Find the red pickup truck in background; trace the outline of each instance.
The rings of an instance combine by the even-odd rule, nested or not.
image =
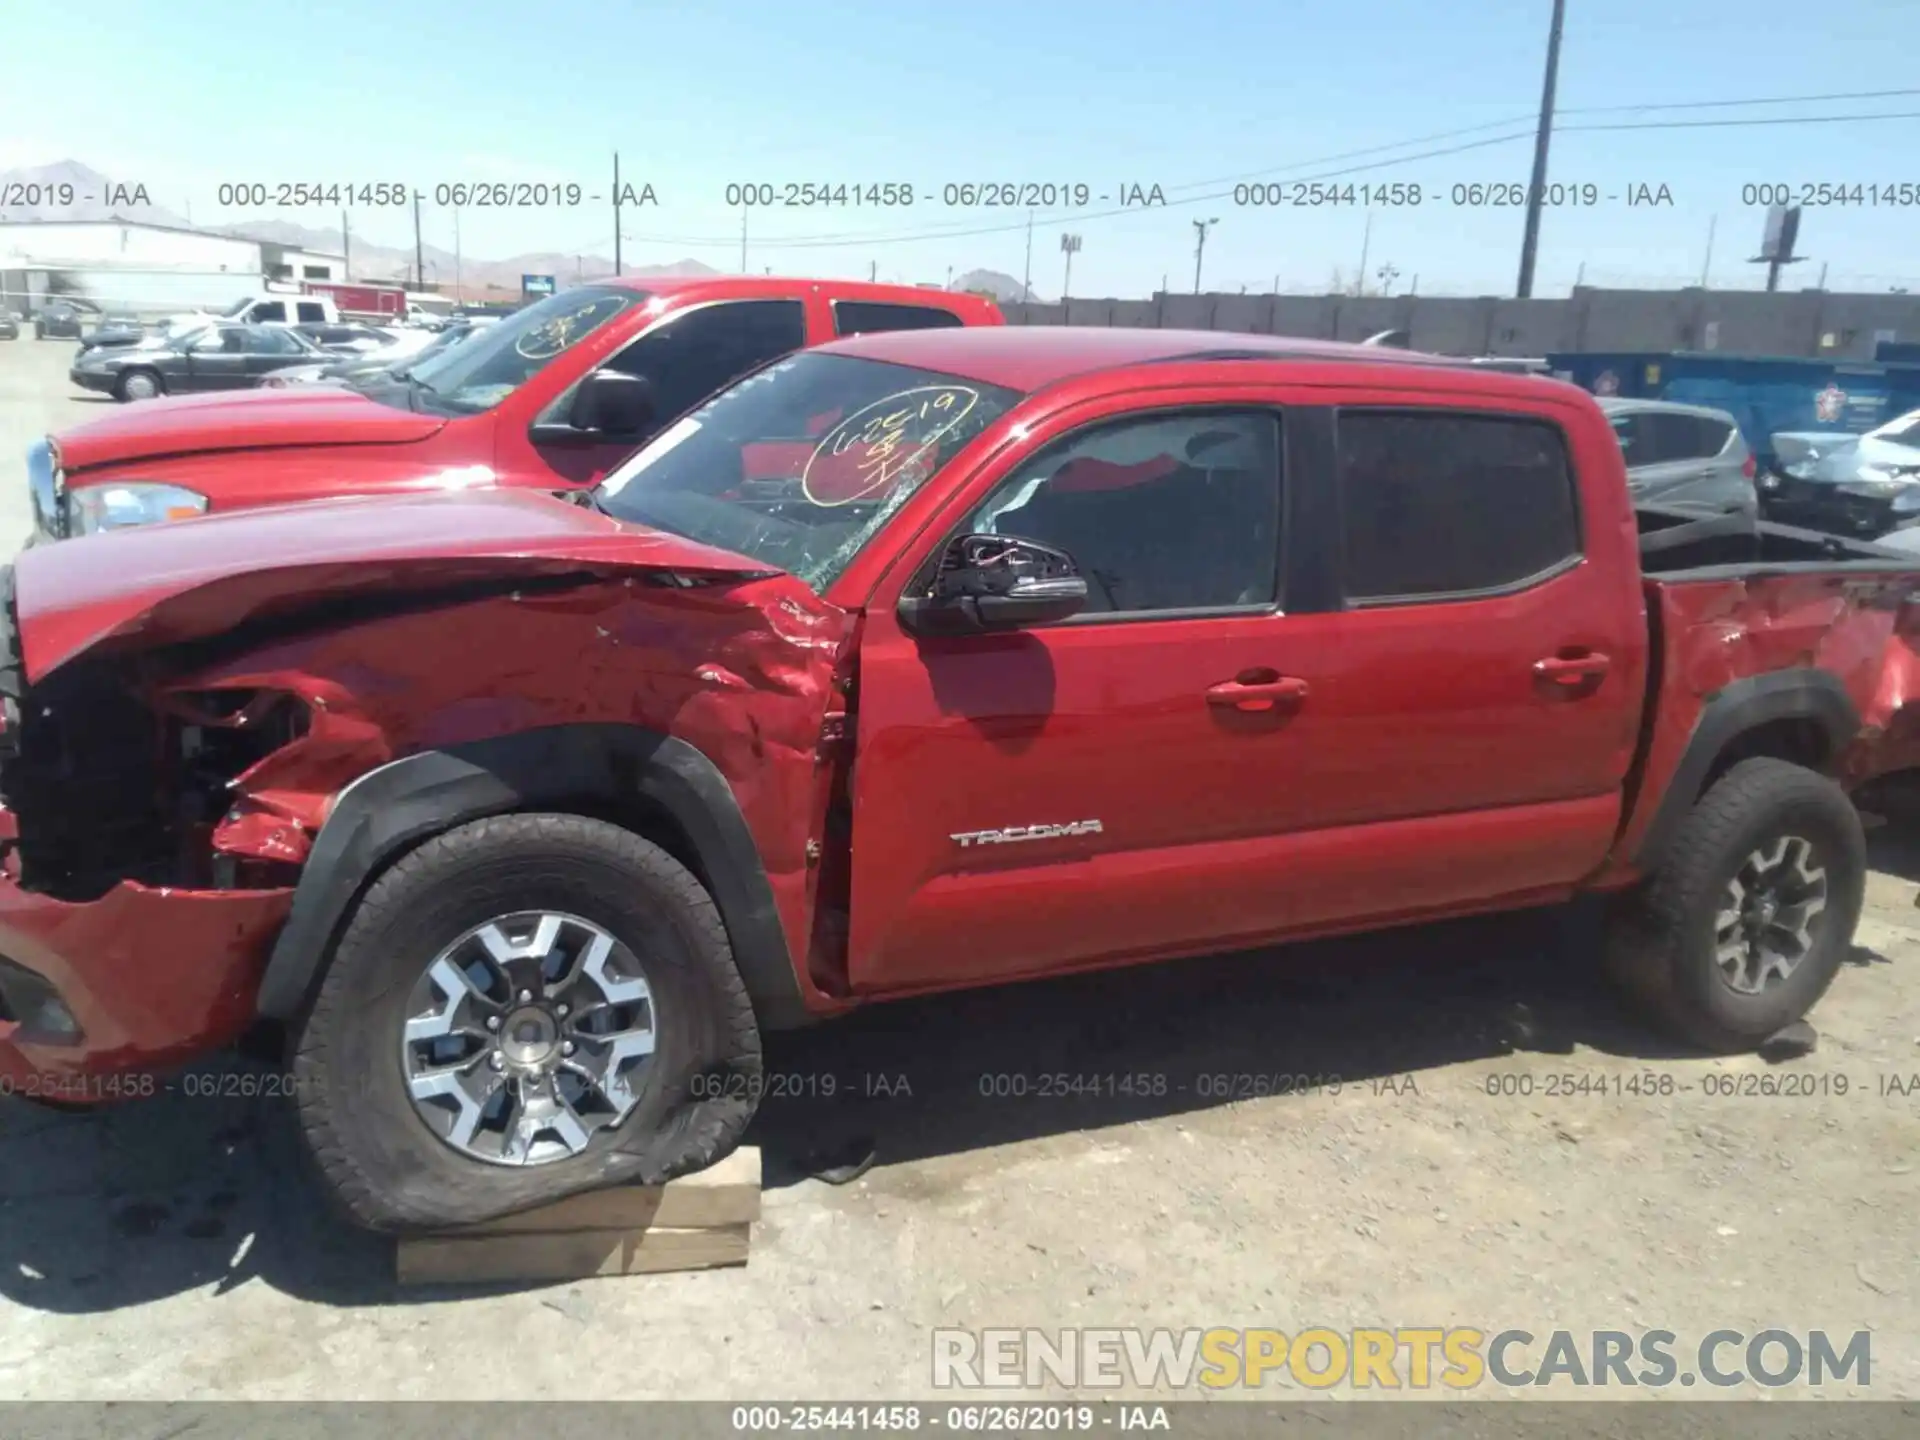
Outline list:
[[[0,1070],[15,1092],[82,1101],[151,1091],[150,1074],[229,1042],[262,1019],[287,1026],[301,1124],[328,1183],[365,1224],[398,1231],[481,1220],[605,1183],[661,1179],[709,1163],[738,1141],[761,1093],[761,1033],[880,999],[1610,894],[1609,969],[1649,1017],[1703,1048],[1752,1048],[1816,1004],[1849,951],[1866,880],[1863,828],[1845,786],[1914,761],[1915,564],[1870,546],[1763,524],[1633,508],[1614,433],[1591,396],[1570,385],[1383,350],[1162,330],[972,328],[868,336],[786,356],[725,389],[573,501],[526,489],[266,508],[30,549],[14,567],[0,767]]]
[[[337,496],[493,486],[576,489],[592,485],[647,437],[631,423],[637,396],[657,422],[669,421],[730,380],[781,354],[842,336],[886,330],[1004,324],[993,302],[972,294],[849,281],[727,276],[613,278],[566,290],[533,304],[384,384],[345,388],[252,389],[137,403],[34,444],[27,453],[36,542],[254,506]]]

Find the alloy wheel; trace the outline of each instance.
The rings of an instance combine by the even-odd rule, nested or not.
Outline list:
[[[600,1131],[618,1125],[639,1102],[655,1046],[658,1020],[654,998],[637,958],[601,927],[576,915],[528,910],[500,916],[469,929],[432,960],[411,992],[402,1042],[403,1069],[416,1112],[445,1143],[473,1159],[511,1167],[546,1164],[580,1154]]]
[[[1729,881],[1716,918],[1715,958],[1725,982],[1737,993],[1755,995],[1787,980],[1813,948],[1819,918],[1827,907],[1828,879],[1811,842],[1797,835],[1787,835],[1752,851]]]

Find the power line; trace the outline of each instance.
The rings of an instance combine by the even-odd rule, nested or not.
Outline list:
[[[1843,123],[1853,121],[1907,119],[1920,118],[1920,111],[1908,112],[1881,112],[1872,114],[1739,118],[1716,120],[1674,121],[1561,126],[1556,128],[1563,131],[1619,131],[1624,130],[1738,127],[1795,124]]]

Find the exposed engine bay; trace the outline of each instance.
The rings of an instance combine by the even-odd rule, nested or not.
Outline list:
[[[7,862],[22,887],[71,901],[96,899],[120,880],[197,889],[253,889],[290,884],[297,868],[286,861],[218,854],[212,840],[218,826],[232,817],[235,781],[253,766],[308,733],[311,715],[295,696],[270,690],[171,692],[144,686],[125,663],[105,661],[67,666],[18,699],[18,730],[0,763],[0,798],[12,813],[16,828]]]

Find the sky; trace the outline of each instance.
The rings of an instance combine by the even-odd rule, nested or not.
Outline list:
[[[700,4],[330,0],[328,5],[15,1],[5,48],[64,62],[11,66],[0,100],[0,168],[77,159],[203,224],[273,217],[338,230],[337,208],[221,207],[220,185],[397,181],[422,191],[425,241],[453,248],[456,213],[434,202],[440,184],[514,182],[580,186],[580,203],[458,212],[462,253],[492,260],[530,251],[612,254],[611,166],[656,202],[622,212],[628,265],[696,259],[725,270],[751,269],[931,282],[980,266],[1023,277],[1050,299],[1066,281],[1062,234],[1078,234],[1071,294],[1133,296],[1193,288],[1199,220],[1204,289],[1319,291],[1366,268],[1367,284],[1437,294],[1512,294],[1525,217],[1478,186],[1517,192],[1529,179],[1551,1],[1064,0],[933,5],[900,0],[700,0]],[[1807,208],[1785,285],[1875,290],[1920,284],[1920,75],[1911,62],[1911,1],[1568,0],[1549,179],[1572,202],[1544,212],[1534,294],[1563,296],[1572,284],[1756,286],[1767,186],[1897,187],[1879,202]],[[729,202],[728,185],[912,186],[908,207],[751,207]],[[1007,206],[947,204],[947,186],[1085,185],[1089,203],[1037,209]],[[1235,184],[1420,186],[1375,194],[1376,204],[1259,205]],[[356,208],[354,234],[378,244],[412,245],[412,212]],[[1820,95],[1864,96],[1768,105],[1707,104]],[[1121,205],[1158,187],[1165,205]]]

